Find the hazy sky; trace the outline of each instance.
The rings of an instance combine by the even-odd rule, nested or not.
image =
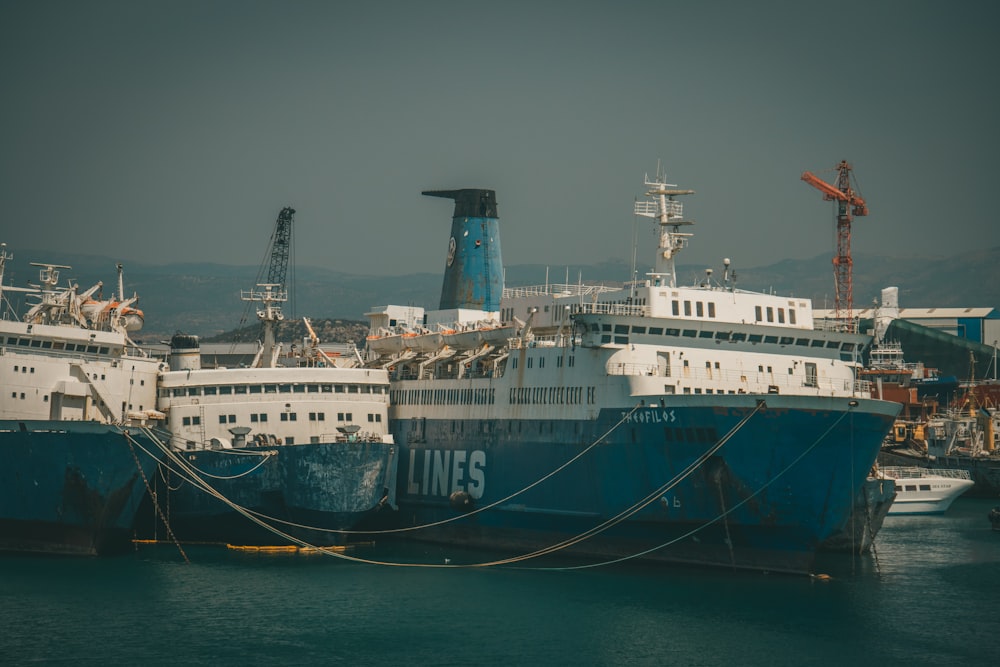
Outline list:
[[[256,265],[262,260],[277,214],[286,204],[295,207],[295,258],[300,265],[322,265],[352,273],[395,275],[443,269],[452,208],[451,202],[420,196],[421,190],[481,187],[496,189],[505,264],[548,263],[555,268],[632,256],[632,203],[660,159],[671,181],[698,192],[684,201],[696,235],[681,261],[717,265],[725,255],[739,268],[835,252],[833,206],[799,178],[808,169],[831,181],[838,161],[849,160],[872,213],[854,221],[854,252],[937,257],[1000,244],[996,223],[1000,182],[997,10],[994,2],[844,1],[462,1],[92,1],[0,0],[0,239],[12,247],[104,254],[125,262],[208,261]],[[651,263],[652,225],[640,224],[640,265]]]

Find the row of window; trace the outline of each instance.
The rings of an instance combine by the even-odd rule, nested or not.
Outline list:
[[[522,387],[520,388],[510,388],[509,404],[581,404],[584,400],[584,388],[586,391],[586,403],[593,405],[596,401],[596,387]]]
[[[196,426],[201,425],[201,416],[184,416],[182,420],[182,426]],[[268,413],[250,413],[250,423],[268,423]],[[237,415],[233,414],[219,414],[218,418],[219,424],[236,424]],[[297,412],[281,412],[279,421],[286,422],[297,422]],[[308,412],[308,421],[325,421],[325,412]],[[353,413],[338,412],[337,421],[349,423],[353,421]],[[371,423],[382,423],[382,415],[378,413],[368,413],[367,420]]]
[[[395,390],[390,393],[390,402],[394,405],[493,405],[495,398],[495,389],[491,387],[483,388],[445,389],[407,389]]]
[[[575,356],[571,355],[566,358],[566,367],[575,367]],[[556,357],[556,367],[561,369],[564,365],[564,357],[560,355]],[[545,357],[541,355],[538,359],[538,368],[545,368]],[[533,357],[527,357],[526,362],[526,368],[532,368],[534,362]],[[518,357],[514,357],[511,361],[511,368],[514,369],[518,368]]]
[[[327,393],[350,394],[388,394],[388,389],[387,385],[357,384],[318,384],[282,383],[280,384],[251,384],[192,386],[168,388],[160,388],[159,393],[160,398],[191,396],[236,395],[257,394],[276,394],[280,393],[295,394],[312,394]]]
[[[775,310],[777,311],[777,323],[781,324],[785,323],[785,309],[781,307],[776,309],[772,305],[762,309],[762,306],[758,305],[755,308],[755,322],[764,322],[762,310],[766,311],[766,321],[770,323],[775,322]],[[790,308],[788,310],[789,323],[793,325],[796,324],[796,314],[794,309]]]
[[[743,332],[684,329],[665,327],[630,326],[626,324],[605,324],[591,323],[591,332],[606,332],[602,337],[602,344],[611,342],[610,332],[614,332],[614,343],[627,344],[629,334],[666,335],[664,336],[710,339],[722,341],[791,345],[802,347],[838,349],[844,352],[854,352],[856,343],[802,337],[754,334]]]
[[[716,318],[716,304],[713,302],[692,302],[686,299],[683,303],[683,315],[689,317],[693,314],[697,317],[705,317],[706,307],[707,304],[707,316],[710,318]],[[672,314],[675,316],[680,316],[681,310],[681,302],[676,299],[672,301]],[[694,307],[694,312],[692,312],[692,304]]]
[[[42,349],[63,350],[105,355],[109,353],[109,347],[83,343],[66,343],[63,341],[58,341],[44,340],[36,338],[21,338],[10,336],[6,337],[6,345],[21,347],[28,347]]]

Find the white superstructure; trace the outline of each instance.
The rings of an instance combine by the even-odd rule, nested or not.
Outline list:
[[[121,294],[108,300],[93,299],[102,287],[100,282],[82,293],[72,281],[59,287],[59,273],[72,267],[50,264],[32,264],[40,268],[40,283],[25,289],[2,285],[7,254],[5,243],[0,249],[0,304],[4,315],[0,325],[0,419],[71,421],[90,421],[108,424],[143,423],[163,417],[155,411],[157,375],[162,364],[146,355],[130,340],[128,333],[142,325],[142,312],[132,306],[137,298],[124,299]],[[30,306],[22,319],[18,318],[8,298],[17,293],[24,295]]]

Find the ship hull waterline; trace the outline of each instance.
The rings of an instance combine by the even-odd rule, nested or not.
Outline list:
[[[615,427],[633,408],[603,409],[594,421],[422,420],[416,431],[412,419],[392,419],[389,424],[400,447],[399,524],[409,527],[448,522],[404,533],[409,538],[524,554],[569,540],[574,543],[554,553],[593,559],[630,558],[754,570],[809,572],[820,545],[847,525],[855,502],[900,405],[865,399],[745,395],[672,397],[662,406],[654,398]],[[702,464],[696,461],[754,410],[757,400],[767,404]],[[572,463],[535,486],[528,487],[569,461],[610,429],[610,434]],[[616,518],[653,494],[656,499],[628,517]],[[482,512],[469,511],[501,501],[497,506]],[[670,486],[690,466],[695,471]],[[612,525],[591,535],[587,534],[608,522]]]
[[[158,463],[152,454],[156,446],[138,429],[89,422],[0,420],[0,444],[5,456],[5,464],[0,472],[0,486],[4,509],[0,518],[0,551],[62,555],[100,556],[121,553],[129,548],[134,518],[147,492],[146,481],[152,479]]]
[[[154,490],[173,538],[181,542],[267,546],[271,545],[338,546],[353,541],[341,531],[350,531],[384,506],[394,506],[398,448],[389,442],[327,442],[262,448],[187,451],[176,453],[212,491],[201,488],[192,481],[190,471],[180,472],[176,462],[162,467],[160,482]],[[155,518],[151,506],[142,510],[142,538],[165,540],[168,534],[162,520]],[[255,515],[262,523],[247,517],[242,511]]]

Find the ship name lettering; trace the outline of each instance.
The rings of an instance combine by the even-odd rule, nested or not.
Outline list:
[[[465,491],[474,499],[482,498],[485,487],[486,454],[481,450],[421,450],[411,449],[409,453],[409,466],[407,484],[407,493],[411,495],[436,496],[446,498],[456,491]]]
[[[622,417],[629,423],[671,423],[676,421],[675,410],[664,410],[652,409],[643,410],[630,413],[626,412],[622,412]]]

